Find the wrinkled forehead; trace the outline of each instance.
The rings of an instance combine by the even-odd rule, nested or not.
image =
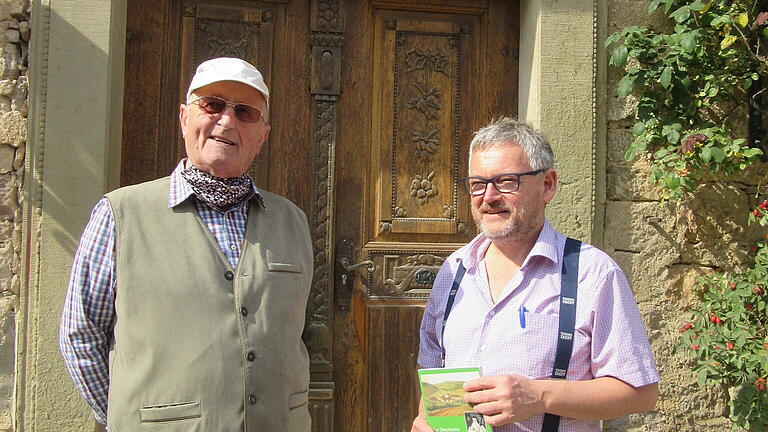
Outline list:
[[[508,142],[483,147],[470,153],[469,162],[469,174],[488,177],[502,173],[517,172],[526,172],[531,170],[530,164],[527,156],[521,146],[515,143]]]

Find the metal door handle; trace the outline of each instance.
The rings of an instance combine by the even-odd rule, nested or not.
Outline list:
[[[351,264],[348,258],[344,257],[339,259],[339,263],[341,267],[350,272],[366,267],[367,273],[374,273],[376,267],[372,260],[368,260],[353,264]]]

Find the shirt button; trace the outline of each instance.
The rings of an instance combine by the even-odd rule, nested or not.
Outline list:
[[[251,352],[248,352],[246,357],[248,361],[254,361],[256,356],[255,357],[255,353],[253,351],[249,351]]]
[[[241,307],[240,311],[243,316],[247,316],[248,315],[248,311],[246,307]]]
[[[257,400],[257,397],[253,394],[249,394],[248,397],[248,402],[252,405],[256,404]]]
[[[230,247],[230,248],[232,251],[236,251],[237,250],[237,246],[234,244],[233,243]]]
[[[234,276],[233,272],[229,271],[226,271],[224,275],[225,279],[229,281],[233,280]]]

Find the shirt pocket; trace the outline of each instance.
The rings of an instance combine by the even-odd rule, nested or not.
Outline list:
[[[139,407],[141,423],[165,422],[192,419],[202,417],[202,410],[200,402],[194,401],[183,402]]]
[[[559,315],[525,312],[526,328],[520,328],[520,322],[514,322],[518,330],[509,333],[506,338],[507,363],[509,370],[503,373],[515,373],[533,379],[546,379],[551,377],[555,356],[559,326]]]

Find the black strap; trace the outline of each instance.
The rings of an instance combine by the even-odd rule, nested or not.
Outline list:
[[[442,364],[441,367],[445,367],[445,358],[444,335],[447,319],[453,306],[454,301],[461,282],[466,271],[466,269],[461,261],[459,263],[459,267],[455,276],[449,295],[446,306],[442,323],[441,334],[441,346],[442,350],[441,357]]]
[[[559,326],[558,339],[554,364],[551,379],[566,379],[572,352],[575,326],[579,257],[581,242],[567,237],[565,245],[562,269],[561,286],[559,310]],[[542,432],[557,432],[561,417],[547,413],[544,417]]]

